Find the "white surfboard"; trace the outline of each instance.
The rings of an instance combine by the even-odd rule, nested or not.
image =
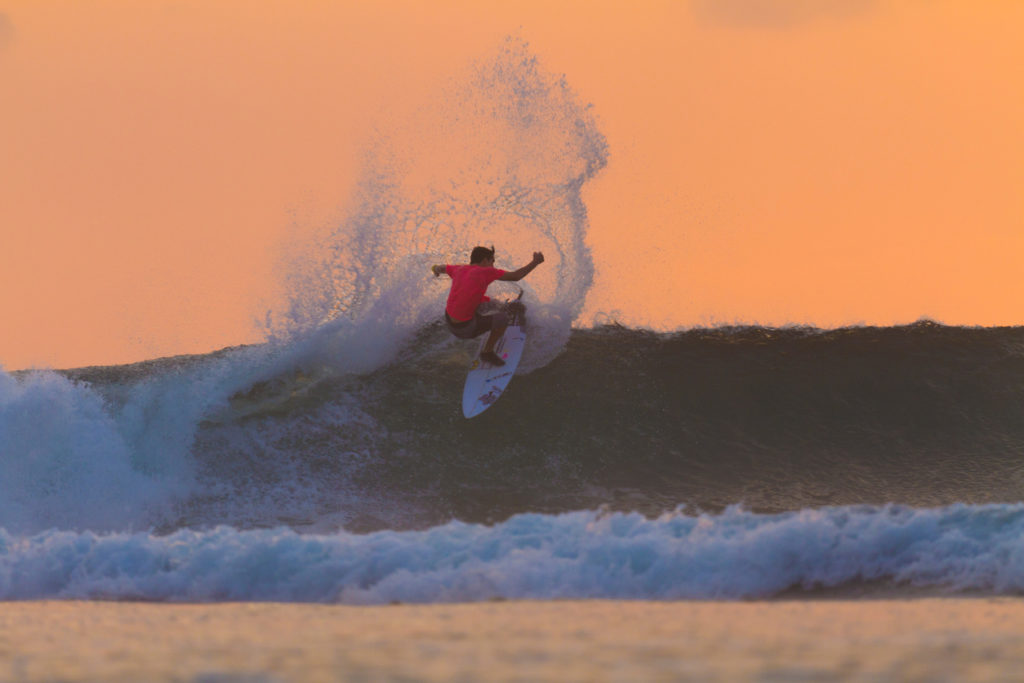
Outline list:
[[[495,353],[506,362],[504,366],[495,366],[475,358],[466,379],[462,402],[464,417],[471,418],[483,412],[499,398],[513,377],[523,352],[526,338],[521,315],[514,315],[502,338],[495,344]],[[486,334],[480,348],[486,343]]]

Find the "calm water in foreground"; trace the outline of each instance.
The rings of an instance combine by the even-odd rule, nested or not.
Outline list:
[[[812,600],[745,602],[530,601],[440,605],[345,606],[271,603],[167,604],[121,602],[8,602],[0,606],[0,681],[143,681],[527,680],[574,681],[709,680],[733,681],[866,680],[992,681],[1017,679],[1024,670],[1024,600],[1013,598],[928,598],[891,600]]]

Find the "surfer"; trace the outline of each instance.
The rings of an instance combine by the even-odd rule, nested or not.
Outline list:
[[[478,246],[472,250],[469,265],[434,265],[431,270],[436,277],[446,273],[453,280],[446,305],[445,316],[449,329],[456,338],[471,339],[489,331],[490,335],[481,350],[480,359],[495,366],[506,364],[494,351],[495,346],[506,330],[509,316],[501,309],[484,313],[482,304],[489,301],[485,291],[490,283],[496,280],[509,281],[519,281],[545,260],[542,252],[535,252],[530,263],[514,271],[506,271],[494,267],[495,251],[493,246],[489,248]]]

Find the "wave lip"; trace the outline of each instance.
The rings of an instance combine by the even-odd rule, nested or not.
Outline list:
[[[169,535],[51,531],[21,538],[0,530],[0,599],[60,598],[185,601],[266,600],[372,604],[398,601],[419,603],[513,599],[745,599],[881,583],[898,592],[931,589],[944,593],[1014,594],[1024,590],[1024,505],[958,505],[923,510],[892,505],[820,508],[765,516],[734,507],[719,514],[688,515],[680,511],[653,519],[634,513],[578,512],[557,515],[523,514],[493,526],[454,522],[422,531],[304,535],[285,528],[241,531],[225,526],[206,531],[182,530]]]

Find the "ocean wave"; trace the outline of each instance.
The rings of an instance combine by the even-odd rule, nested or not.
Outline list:
[[[613,327],[574,331],[563,353],[542,368],[516,377],[499,404],[474,421],[461,418],[458,399],[473,345],[450,338],[440,324],[425,326],[386,363],[358,372],[313,364],[297,370],[292,358],[261,347],[132,366],[0,376],[0,525],[20,534],[57,527],[82,531],[172,530],[221,524],[244,528],[290,525],[303,531],[421,529],[453,520],[493,523],[523,512],[555,513],[599,507],[656,515],[684,504],[715,511],[738,503],[760,513],[832,505],[901,503],[923,508],[954,503],[1014,503],[1024,495],[1024,328],[964,329],[923,323],[906,327],[833,330],[730,328],[662,334]]]

